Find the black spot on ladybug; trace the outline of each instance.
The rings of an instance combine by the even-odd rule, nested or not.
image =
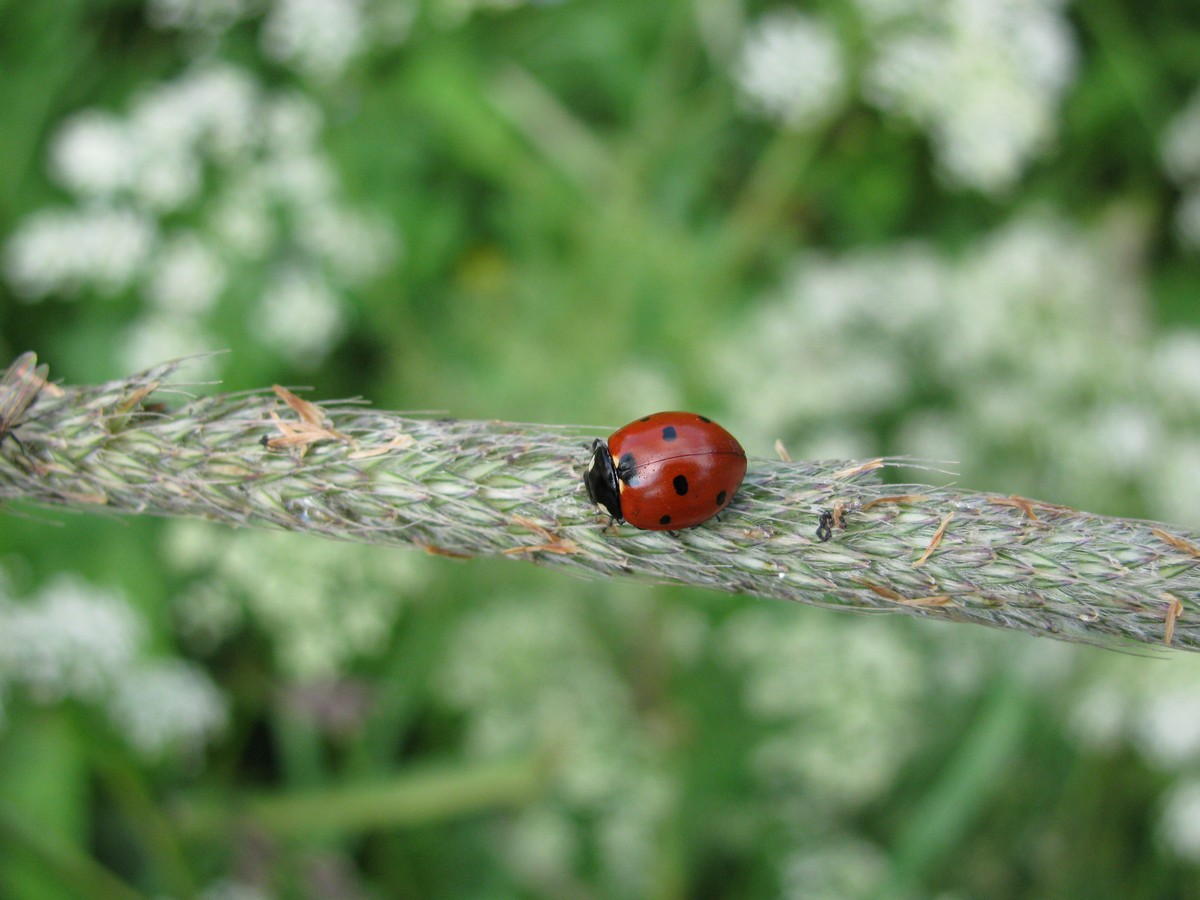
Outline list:
[[[706,423],[710,423],[712,420],[702,415],[698,415],[698,417],[701,421]]]
[[[652,416],[647,415],[637,420],[637,421],[642,422],[648,421],[651,417]]]
[[[716,502],[717,506],[722,506],[725,504],[727,497],[726,491],[720,491],[716,498]]]
[[[672,518],[668,515],[664,515],[659,519],[659,524],[664,525],[670,524]]]
[[[677,475],[673,480],[673,486],[676,494],[682,496],[687,494],[689,488],[687,478],[683,475]]]
[[[676,430],[674,426],[668,426],[662,429],[662,437],[664,441],[674,441],[677,436]]]

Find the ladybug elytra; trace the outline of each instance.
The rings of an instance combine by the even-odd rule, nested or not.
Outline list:
[[[594,440],[591,458],[584,479],[590,499],[615,519],[646,530],[674,530],[701,524],[725,508],[736,493],[745,475],[747,462],[743,447],[725,429],[703,416],[686,412],[662,412],[643,417],[617,430],[606,441]]]

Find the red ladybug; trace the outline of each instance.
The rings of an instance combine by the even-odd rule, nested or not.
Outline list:
[[[623,520],[637,528],[652,530],[673,530],[698,525],[720,512],[736,494],[748,465],[743,448],[731,434],[706,417],[686,412],[662,412],[640,418],[613,433],[606,443],[598,439],[593,442],[591,458],[584,479],[590,499],[619,521]]]

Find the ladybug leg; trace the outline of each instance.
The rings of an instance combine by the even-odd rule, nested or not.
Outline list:
[[[605,513],[607,520],[601,527],[601,531],[616,531],[617,526],[624,524],[624,520],[613,516],[611,514]]]

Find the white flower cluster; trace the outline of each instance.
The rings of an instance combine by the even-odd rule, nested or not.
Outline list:
[[[846,85],[846,70],[839,41],[833,29],[820,19],[790,11],[778,11],[764,16],[748,30],[733,72],[746,104],[752,109],[789,128],[808,129],[819,125],[841,106],[845,99]]]
[[[64,122],[52,141],[50,167],[52,178],[77,200],[73,207],[42,210],[21,223],[5,247],[4,270],[14,292],[32,302],[50,296],[111,295],[134,290],[144,299],[144,311],[124,337],[122,367],[139,368],[171,355],[212,349],[207,324],[220,299],[235,287],[262,286],[248,311],[257,339],[295,364],[316,363],[343,332],[345,315],[338,292],[374,277],[394,258],[398,243],[390,226],[347,207],[338,195],[336,176],[317,144],[321,126],[320,110],[303,95],[266,91],[246,70],[217,64],[197,68],[136,98],[125,116],[87,109]]]
[[[1193,654],[1179,654],[1147,664],[1145,658],[1109,655],[1098,661],[1083,691],[1075,697],[1068,721],[1071,731],[1084,746],[1094,752],[1110,753],[1123,746],[1132,747],[1151,765],[1178,778],[1166,794],[1157,828],[1162,845],[1193,864],[1200,863],[1200,660]]]
[[[1193,864],[1200,864],[1200,773],[1178,782],[1167,792],[1158,824],[1158,831],[1161,843],[1180,857]]]
[[[255,20],[259,44],[265,57],[315,82],[329,82],[343,75],[354,62],[375,48],[396,46],[406,40],[421,6],[418,0],[147,0],[148,20],[156,27],[180,30],[218,40],[239,23]],[[505,11],[528,4],[547,5],[561,0],[431,0],[425,5],[432,20],[445,27],[457,26],[479,10]]]
[[[1169,124],[1162,139],[1161,155],[1166,174],[1181,189],[1182,197],[1175,213],[1175,229],[1179,242],[1192,251],[1200,251],[1200,92],[1197,92],[1181,112],[1176,115]]]
[[[881,847],[850,836],[833,835],[795,852],[785,861],[781,896],[789,900],[842,900],[846,898],[861,898],[886,895],[891,868],[887,854]]]
[[[723,624],[718,639],[728,665],[742,673],[744,709],[751,718],[771,726],[770,734],[758,742],[751,764],[768,785],[803,790],[809,802],[853,808],[885,791],[919,739],[911,724],[920,717],[920,703],[929,676],[925,662],[892,624],[781,607],[746,609]]]
[[[158,758],[172,750],[197,748],[224,726],[227,713],[222,695],[202,670],[177,658],[147,659],[144,652],[145,630],[141,619],[123,598],[69,576],[62,576],[48,585],[30,602],[20,602],[0,594],[0,694],[6,688],[22,688],[35,702],[50,703],[69,699],[99,705],[129,744],[146,758]]]
[[[270,0],[262,3],[246,0],[147,0],[147,16],[152,25],[160,28],[181,30],[218,40],[239,23],[252,19],[258,20],[258,43],[265,57],[315,82],[328,82],[342,75],[351,63],[375,45],[394,45],[404,40],[417,10],[415,0]]]
[[[202,522],[180,521],[171,525],[167,548],[168,562],[181,572],[194,578],[193,584],[178,599],[176,608],[183,637],[201,651],[208,651],[237,630],[249,618],[271,641],[281,670],[290,678],[311,679],[337,674],[356,659],[377,654],[384,648],[401,613],[424,580],[420,557],[386,548],[337,543],[308,536],[222,529]]]
[[[1058,0],[857,0],[868,50],[861,77],[865,99],[883,110],[909,120],[929,132],[943,177],[950,183],[994,194],[1011,189],[1033,157],[1048,145],[1054,136],[1058,103],[1075,75],[1076,46]],[[821,123],[840,107],[846,98],[847,58],[832,27],[821,20],[792,13],[769,13],[748,28],[733,74],[749,106],[786,126],[808,128]]]
[[[468,748],[480,756],[489,757],[553,747],[560,766],[560,792],[525,811],[507,834],[507,851],[515,869],[533,884],[566,884],[590,845],[613,896],[645,896],[648,892],[657,835],[676,804],[676,781],[664,772],[657,752],[636,715],[628,687],[613,668],[611,656],[597,640],[578,597],[524,596],[492,599],[465,618],[449,644],[449,652],[433,687],[443,702],[466,716]]]
[[[1057,105],[1075,75],[1076,49],[1062,9],[1063,0],[948,0],[935,5],[915,3],[919,17],[915,23],[901,15],[879,27],[874,57],[865,74],[867,99],[886,111],[904,116],[929,131],[942,173],[947,181],[997,195],[1013,187],[1032,157],[1044,149],[1055,134]]]
[[[342,74],[351,60],[362,53],[367,43],[366,36],[368,27],[361,0],[276,0],[269,9],[260,33],[260,44],[267,57],[304,73],[317,80],[328,81]]]
[[[737,339],[727,342],[718,375],[753,445],[764,446],[781,437],[794,456],[858,456],[890,451],[950,462],[966,483],[1104,510],[1136,491],[1158,518],[1195,523],[1200,489],[1193,474],[1200,465],[1200,442],[1193,427],[1200,411],[1200,336],[1184,332],[1155,336],[1144,326],[1145,292],[1134,265],[1125,262],[1121,229],[1083,234],[1053,222],[1026,218],[1013,223],[952,259],[921,243],[833,258],[813,256],[800,260],[777,301],[763,308]],[[897,424],[895,412],[918,407],[922,410]],[[875,437],[887,427],[894,437],[886,448]],[[754,404],[735,402],[752,395]]]
[[[178,29],[211,34],[220,34],[249,14],[258,4],[255,0],[147,0],[147,15],[150,22],[157,27]]]
[[[113,683],[107,707],[110,718],[129,742],[147,757],[158,758],[179,745],[196,746],[226,725],[227,712],[223,696],[203,670],[181,659],[176,658],[138,664],[119,673]]]

